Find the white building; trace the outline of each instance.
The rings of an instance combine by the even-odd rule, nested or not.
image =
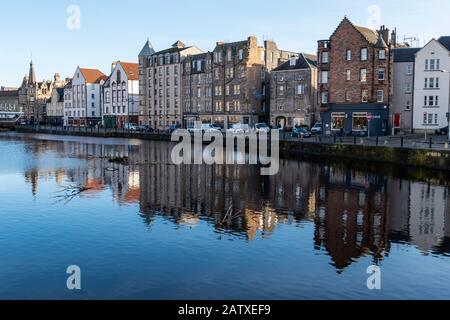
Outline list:
[[[447,115],[449,111],[450,101],[450,36],[438,38],[440,40],[432,40],[420,50],[416,53],[415,66],[414,95],[414,104],[413,127],[415,131],[433,131],[448,125],[448,120]]]
[[[102,111],[103,117],[103,124],[107,127],[114,127],[123,128],[125,123],[131,123],[138,124],[140,111],[139,104],[139,65],[136,63],[128,63],[119,61],[112,64],[112,69],[111,74],[105,82],[103,86]]]
[[[101,88],[107,77],[107,76],[97,69],[87,69],[78,67],[73,77],[70,95],[65,95],[64,111],[65,119],[65,124],[71,126],[91,126],[100,123],[102,118],[101,101]],[[70,93],[68,89],[66,93]],[[66,99],[66,96],[71,96]]]

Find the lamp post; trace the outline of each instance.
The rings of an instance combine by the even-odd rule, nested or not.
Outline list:
[[[448,101],[449,99],[448,106],[447,117],[447,121],[449,126],[447,132],[449,142],[450,140],[450,71],[445,70],[441,70],[442,73],[445,73],[449,75],[449,94]]]

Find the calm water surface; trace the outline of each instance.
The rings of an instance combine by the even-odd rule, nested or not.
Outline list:
[[[283,161],[278,176],[261,177],[256,166],[175,166],[170,163],[171,144],[162,142],[47,136],[35,136],[8,133],[0,135],[0,299],[359,299],[450,299],[450,237],[449,188],[445,181],[416,182],[337,166],[295,161]],[[79,264],[82,271],[82,291],[73,292],[66,289],[66,267]],[[366,268],[376,264],[382,269],[382,291],[368,291]],[[107,159],[116,156],[129,156],[130,165],[111,164]],[[85,186],[88,190],[73,197],[67,196],[73,186]]]

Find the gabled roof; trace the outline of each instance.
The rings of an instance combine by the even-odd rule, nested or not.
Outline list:
[[[450,36],[443,36],[439,38],[438,41],[439,42],[446,48],[450,51]]]
[[[88,83],[100,83],[101,80],[106,80],[107,78],[107,76],[97,69],[92,69],[80,68],[80,72],[81,72],[87,84]]]
[[[345,16],[344,18],[334,32],[331,37],[332,37],[341,26],[346,23],[350,24],[353,28],[357,31],[370,43],[374,45],[377,43],[379,37],[377,32],[374,30],[364,27],[355,25]]]
[[[139,66],[137,63],[133,63],[123,62],[119,61],[118,63],[120,64],[127,75],[127,78],[130,80],[139,80]]]
[[[192,47],[185,47],[181,48],[175,47],[171,47],[171,48],[160,51],[155,53],[154,55],[162,55],[166,54],[175,53],[181,52],[190,48]]]
[[[396,63],[407,62],[413,62],[415,61],[415,57],[416,53],[422,48],[395,48],[393,51],[394,62]]]
[[[148,39],[146,43],[139,54],[139,57],[144,56],[150,56],[154,54],[156,52]]]
[[[291,70],[306,69],[317,66],[317,57],[313,55],[301,53],[298,59],[296,59],[296,64],[292,66],[290,61],[285,62],[281,65],[273,70],[274,71],[282,71]]]

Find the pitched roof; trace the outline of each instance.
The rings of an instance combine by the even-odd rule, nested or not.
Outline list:
[[[139,65],[136,63],[132,63],[118,61],[126,73],[129,80],[139,80]]]
[[[438,41],[445,47],[450,51],[450,36],[443,36],[439,38]]]
[[[146,43],[139,54],[139,57],[144,56],[150,56],[154,54],[156,52],[148,39]]]
[[[172,47],[168,49],[167,49],[154,53],[154,55],[161,55],[165,54],[174,53],[180,52],[190,48],[192,47],[185,47],[181,48],[177,47]]]
[[[344,18],[336,29],[331,37],[335,34],[338,29],[345,23],[349,24],[357,31],[370,43],[374,45],[377,43],[378,39],[378,33],[375,31],[371,29],[364,27],[355,25],[345,16]]]
[[[382,49],[388,48],[388,47],[386,43],[380,33],[378,36],[377,44],[376,42],[375,47],[376,48],[384,48]]]
[[[102,80],[106,80],[107,78],[107,76],[97,69],[92,69],[80,68],[80,72],[81,72],[84,78],[87,83],[98,83]]]
[[[396,48],[393,50],[394,62],[398,63],[405,62],[414,62],[415,60],[415,54],[422,48]]]
[[[317,66],[317,57],[313,55],[301,53],[299,57],[296,61],[295,65],[291,65],[291,62],[289,61],[286,62],[281,65],[273,70],[274,71],[282,71],[291,70],[306,69]]]

